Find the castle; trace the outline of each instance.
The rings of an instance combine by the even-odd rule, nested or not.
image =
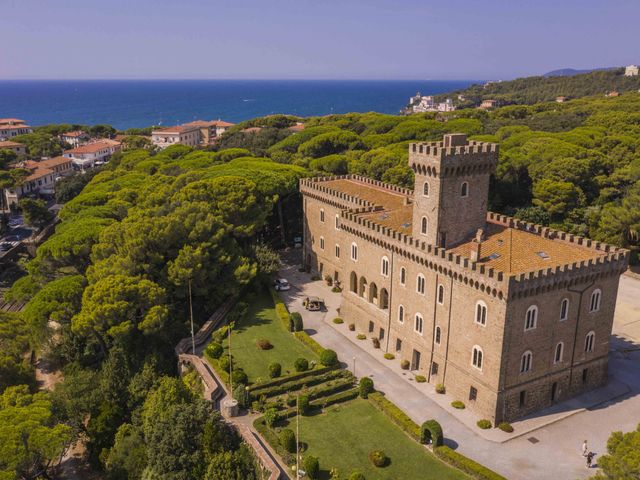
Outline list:
[[[626,250],[487,211],[489,182],[498,162],[498,144],[468,141],[464,134],[449,134],[440,142],[410,144],[408,161],[415,174],[414,191],[353,175],[300,180],[304,212],[303,258],[308,268],[340,282],[343,287],[340,315],[349,323],[355,323],[357,330],[379,339],[383,350],[410,362],[410,369],[434,384],[443,384],[452,399],[462,400],[475,413],[496,423],[515,419],[601,385],[607,382],[608,355],[619,277],[629,264]]]

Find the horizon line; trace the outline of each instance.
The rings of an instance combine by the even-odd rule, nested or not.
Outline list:
[[[446,81],[477,82],[488,80],[476,78],[363,78],[265,78],[208,78],[204,77],[182,78],[162,78],[126,77],[110,78],[106,77],[104,78],[0,78],[0,82],[21,81],[123,81],[381,81],[413,82]],[[501,79],[506,80],[506,77]]]

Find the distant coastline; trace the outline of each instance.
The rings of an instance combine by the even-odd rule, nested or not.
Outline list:
[[[396,114],[406,105],[407,99],[418,91],[426,95],[434,95],[467,87],[479,80],[231,80],[0,80],[0,116],[23,118],[34,126],[53,123],[109,124],[119,129],[137,128],[160,124],[171,125],[198,119],[223,119],[234,123],[260,116],[278,113],[306,116],[372,111]]]

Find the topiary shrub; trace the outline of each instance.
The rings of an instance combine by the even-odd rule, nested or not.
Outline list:
[[[273,346],[268,339],[258,339],[256,343],[258,347],[262,350],[268,350],[273,348]]]
[[[324,278],[327,285],[328,286],[332,286],[333,284],[333,279],[330,274],[329,276],[328,273]]]
[[[291,312],[290,317],[293,323],[293,330],[291,331],[299,332],[303,330],[303,320],[301,314],[297,312]]]
[[[369,394],[374,392],[374,383],[372,379],[368,377],[362,377],[359,382],[359,393],[360,397],[364,399],[368,398]]]
[[[379,468],[383,467],[387,465],[389,460],[385,453],[381,450],[373,450],[368,455],[369,459],[373,465]]]
[[[421,375],[415,375],[415,381],[418,383],[425,383],[427,380],[425,376]]]
[[[353,323],[351,323],[348,325],[348,329],[351,331],[355,331],[355,324]]]
[[[333,323],[336,324],[343,324],[344,322],[343,318],[337,317],[333,319]]]
[[[206,348],[206,354],[215,359],[219,359],[222,355],[224,351],[223,346],[220,344],[216,342],[211,342]]]
[[[280,363],[275,362],[270,364],[268,368],[269,370],[269,374],[271,378],[275,378],[280,377],[282,368]]]
[[[488,429],[492,427],[492,424],[490,420],[484,419],[482,419],[477,422],[477,426],[482,429]]]
[[[248,384],[248,377],[246,373],[241,369],[238,368],[233,370],[232,375],[232,380],[235,385],[240,384],[244,384],[244,385]]]
[[[437,383],[435,389],[436,393],[440,394],[444,394],[446,392],[446,388],[444,384],[440,383]]]
[[[385,353],[384,356],[384,358],[388,360],[392,360],[395,359],[395,355],[391,353]]]
[[[301,358],[296,359],[294,363],[294,367],[297,372],[302,372],[307,371],[309,367],[307,359],[301,357]]]
[[[451,401],[451,406],[457,409],[465,409],[465,405],[464,402],[457,400],[452,402]]]
[[[402,360],[401,363],[401,368],[404,370],[408,370],[410,366],[410,362],[407,360]]]
[[[380,342],[378,338],[377,337],[373,337],[372,340],[374,348],[379,349],[380,347]]]
[[[298,396],[298,408],[300,412],[300,414],[305,415],[309,414],[310,408],[310,400],[308,395],[302,395]]]
[[[320,357],[320,362],[325,366],[334,366],[338,364],[338,358],[337,354],[334,350],[326,349],[321,352]]]
[[[311,479],[318,479],[320,470],[318,458],[310,455],[304,458],[303,465],[305,471],[307,476]]]
[[[356,338],[359,340],[366,340],[366,338],[367,338],[365,334],[358,334]]]
[[[282,446],[287,452],[292,453],[296,453],[296,438],[295,434],[292,430],[288,429],[282,429],[279,434],[279,441]]]
[[[358,471],[354,471],[349,475],[348,480],[366,480],[364,474]]]
[[[243,408],[247,407],[249,403],[250,397],[249,393],[246,388],[246,384],[240,382],[234,389],[232,396],[237,401],[239,406]]]
[[[510,423],[506,422],[500,422],[498,426],[499,429],[507,433],[511,433],[515,430],[514,429]]]
[[[226,372],[228,372],[231,364],[231,357],[228,355],[224,355],[226,356],[222,356],[219,360],[219,364],[220,368]]]
[[[434,446],[443,446],[443,433],[441,425],[435,420],[431,419],[424,422],[421,426],[421,437],[420,439],[421,443],[425,444],[431,441]]]
[[[335,293],[339,293],[342,292],[342,288],[341,288],[336,285],[334,286],[333,286],[331,291]]]

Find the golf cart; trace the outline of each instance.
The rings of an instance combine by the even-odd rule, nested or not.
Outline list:
[[[303,305],[307,310],[312,311],[320,311],[322,308],[324,304],[324,300],[318,297],[305,297],[307,298],[303,301]]]

